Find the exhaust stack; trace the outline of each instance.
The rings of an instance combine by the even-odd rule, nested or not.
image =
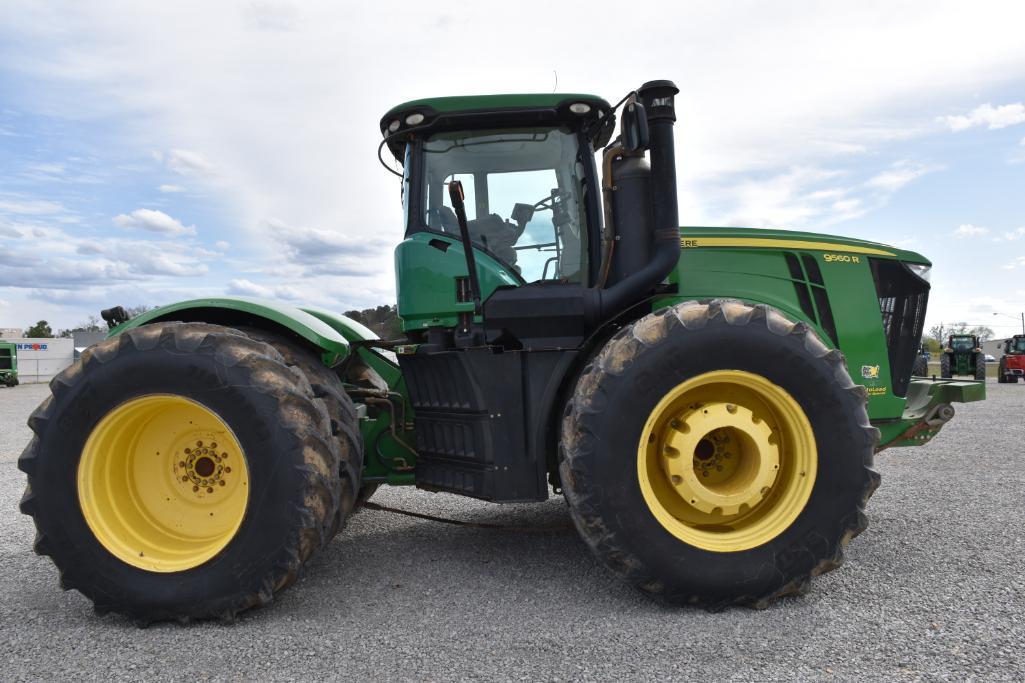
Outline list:
[[[679,90],[670,80],[646,82],[637,92],[638,99],[644,107],[648,124],[649,138],[648,151],[650,160],[652,237],[650,258],[645,265],[606,289],[600,291],[600,318],[608,318],[640,300],[645,294],[667,277],[679,260],[680,241],[673,125],[676,121],[674,99]],[[630,234],[635,240],[648,231],[623,229],[616,224],[616,235]],[[628,221],[633,219],[625,212],[617,212],[617,220]]]

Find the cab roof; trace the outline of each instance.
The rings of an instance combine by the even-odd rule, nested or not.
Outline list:
[[[392,136],[388,141],[388,148],[397,159],[401,159],[405,143],[413,133],[430,133],[447,130],[509,126],[551,125],[591,123],[612,109],[605,99],[594,95],[575,93],[534,93],[436,97],[409,101],[393,107],[381,118],[380,127],[383,136]],[[604,147],[610,138],[615,124],[615,116],[610,116],[592,133],[592,143],[595,148]],[[406,122],[412,117],[413,123]]]

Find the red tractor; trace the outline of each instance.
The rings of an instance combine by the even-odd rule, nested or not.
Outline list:
[[[999,361],[998,378],[998,383],[1017,383],[1019,377],[1025,377],[1025,334],[1017,335],[1005,341],[1004,354]]]

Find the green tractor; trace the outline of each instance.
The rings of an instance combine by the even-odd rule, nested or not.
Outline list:
[[[940,359],[941,378],[949,379],[956,375],[963,375],[974,376],[975,380],[985,381],[986,375],[986,361],[978,337],[970,334],[951,334],[948,339],[947,346],[943,349]]]
[[[29,419],[35,436],[18,462],[30,482],[20,508],[37,524],[36,550],[58,565],[62,587],[80,590],[101,612],[116,611],[141,622],[233,616],[273,600],[380,485],[408,485],[496,502],[542,501],[561,492],[582,538],[613,573],[663,602],[719,608],[733,604],[763,606],[777,597],[805,592],[811,578],[841,565],[844,546],[866,528],[865,504],[880,482],[872,458],[882,448],[925,444],[954,415],[951,403],[984,399],[985,387],[976,382],[911,379],[926,310],[930,261],[916,253],[862,240],[781,230],[679,227],[674,155],[674,84],[656,80],[625,97],[616,108],[595,95],[553,94],[446,97],[406,102],[381,119],[382,146],[400,165],[405,237],[394,252],[402,338],[383,341],[359,323],[326,310],[238,298],[181,301],[129,319],[119,307],[103,312],[112,332],[51,382],[52,394]]]
[[[16,344],[12,342],[0,341],[0,386],[13,387],[18,385],[17,349]]]

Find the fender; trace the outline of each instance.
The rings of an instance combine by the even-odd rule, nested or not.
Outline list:
[[[343,316],[313,308],[302,309],[282,303],[246,297],[218,297],[187,300],[160,307],[135,317],[111,330],[107,336],[114,336],[126,330],[161,321],[204,322],[229,326],[244,326],[257,327],[271,331],[285,331],[296,335],[318,350],[324,363],[330,367],[342,362],[350,353],[350,341],[378,338],[373,332],[359,323]]]

